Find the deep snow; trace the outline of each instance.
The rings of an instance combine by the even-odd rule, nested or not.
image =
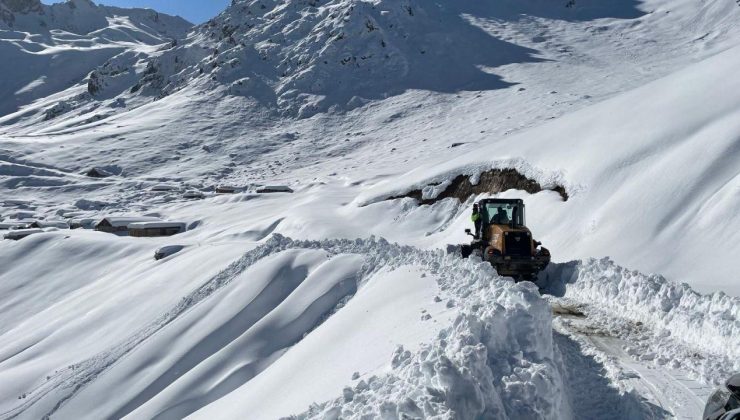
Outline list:
[[[48,60],[55,65],[13,67],[2,80],[0,111],[0,223],[132,215],[187,222],[187,232],[166,238],[130,238],[90,231],[49,228],[19,241],[0,240],[0,384],[0,418],[183,418],[282,418],[402,418],[665,418],[693,416],[706,390],[740,367],[738,282],[740,122],[739,80],[738,20],[740,9],[732,0],[699,3],[680,0],[609,3],[581,0],[566,7],[534,1],[490,1],[467,5],[450,0],[407,2],[345,0],[237,1],[218,17],[192,30],[160,14],[161,27],[151,23],[152,13],[93,8],[107,23],[82,29],[1,27],[0,58]],[[465,242],[471,202],[446,199],[425,207],[408,198],[387,200],[418,188],[432,198],[458,174],[476,175],[491,168],[513,168],[546,188],[561,184],[569,193],[506,191],[499,196],[524,198],[533,235],[553,252],[555,262],[535,285],[499,277],[489,265],[445,254],[446,245]],[[294,193],[258,194],[260,185],[288,185]],[[663,386],[692,401],[683,405],[652,389]],[[154,250],[175,245],[181,251],[156,261]],[[566,307],[586,316],[551,315],[551,308]],[[214,194],[217,185],[234,185],[238,194]],[[103,178],[85,176],[93,167],[105,172]]]

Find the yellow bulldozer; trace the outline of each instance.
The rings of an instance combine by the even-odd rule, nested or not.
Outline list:
[[[541,243],[533,239],[531,231],[526,227],[524,202],[520,199],[485,199],[477,202],[480,226],[478,234],[472,234],[470,229],[464,230],[468,235],[473,236],[472,243],[461,246],[461,252],[464,259],[472,255],[477,255],[494,266],[500,275],[513,277],[517,281],[526,280],[530,281],[549,264],[551,257],[548,249],[541,247]]]

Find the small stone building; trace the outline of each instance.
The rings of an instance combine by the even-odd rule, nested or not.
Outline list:
[[[152,222],[138,222],[129,224],[128,229],[129,236],[136,237],[151,237],[172,236],[186,231],[186,224],[182,222],[173,222],[156,221]]]
[[[236,187],[225,185],[220,185],[216,187],[216,193],[221,194],[233,194],[237,191]]]
[[[258,193],[293,193],[293,191],[290,187],[283,185],[272,185],[270,186],[264,186],[260,187],[255,191]]]
[[[103,232],[112,233],[118,235],[128,235],[128,227],[131,223],[162,221],[155,217],[144,217],[122,216],[114,216],[112,217],[106,217],[95,224],[95,230]]]
[[[16,230],[12,230],[2,236],[4,239],[13,240],[20,240],[28,236],[39,233],[43,233],[43,230],[39,229],[20,229]]]

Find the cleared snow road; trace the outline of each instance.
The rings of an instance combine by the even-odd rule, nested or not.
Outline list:
[[[606,326],[586,315],[587,307],[553,301],[553,326],[560,349],[565,353],[579,353],[563,355],[569,370],[578,370],[579,380],[573,380],[574,375],[570,376],[573,411],[576,418],[587,418],[597,410],[608,404],[609,393],[600,392],[602,401],[589,400],[588,395],[594,393],[589,389],[599,384],[583,379],[584,372],[583,359],[590,360],[591,368],[599,371],[615,388],[612,394],[619,390],[619,398],[612,397],[610,409],[615,418],[657,418],[700,419],[707,399],[713,388],[689,377],[685,372],[661,364],[636,359],[628,353],[635,343],[616,335]]]

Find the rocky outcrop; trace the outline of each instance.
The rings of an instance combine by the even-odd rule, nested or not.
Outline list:
[[[0,0],[0,4],[4,6],[10,11],[14,13],[22,13],[37,12],[42,10],[42,4],[40,0]]]
[[[39,0],[0,0],[0,29],[3,25],[12,28],[16,19],[15,14],[41,13],[43,10],[43,6]]]
[[[473,184],[469,175],[458,175],[438,194],[433,198],[426,198],[421,189],[411,191],[401,196],[395,196],[388,199],[396,199],[405,197],[414,198],[422,205],[432,204],[446,198],[455,198],[462,202],[466,201],[471,197],[481,194],[494,194],[513,189],[522,190],[532,194],[545,190],[537,181],[528,178],[515,169],[494,169],[481,173],[477,183]],[[549,189],[558,193],[565,202],[569,197],[564,186],[557,185]]]
[[[449,92],[498,89],[508,86],[500,77],[482,70],[521,61],[536,61],[530,50],[490,36],[462,16],[480,12],[463,1],[443,0],[417,2],[393,0],[361,1],[357,0],[293,1],[236,0],[224,13],[199,27],[178,47],[154,59],[161,77],[140,82],[140,87],[153,82],[164,84],[158,88],[167,93],[198,81],[208,81],[212,87],[227,86],[232,94],[248,96],[263,105],[278,109],[283,115],[305,117],[330,110],[348,110],[374,99],[381,99],[415,89]]]

